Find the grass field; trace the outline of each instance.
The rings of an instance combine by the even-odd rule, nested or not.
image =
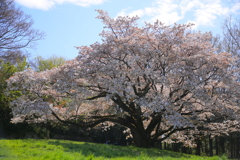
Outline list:
[[[156,149],[149,149],[139,148],[131,146],[119,146],[103,144],[88,143],[84,142],[79,142],[63,140],[45,140],[23,139],[18,140],[0,140],[0,160],[62,160],[175,160],[179,159],[182,160],[186,159],[191,160],[217,160],[226,159],[223,157],[201,157],[197,156],[178,153]]]

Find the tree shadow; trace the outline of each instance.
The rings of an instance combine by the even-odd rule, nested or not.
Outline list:
[[[88,157],[89,156],[94,155],[94,157],[98,157],[115,158],[120,157],[118,158],[125,157],[136,158],[140,156],[149,157],[149,158],[160,157],[169,157],[178,159],[183,157],[186,158],[191,157],[180,153],[167,151],[154,148],[152,149],[143,148],[139,148],[131,146],[122,146],[106,144],[99,144],[83,142],[84,143],[78,143],[66,141],[53,140],[48,142],[48,144],[52,145],[61,146],[65,149],[65,152],[76,152],[80,153],[84,156]]]

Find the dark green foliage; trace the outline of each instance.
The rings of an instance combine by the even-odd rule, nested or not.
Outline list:
[[[9,134],[12,130],[11,128],[15,125],[13,124],[11,124],[10,121],[12,117],[11,114],[11,110],[9,107],[9,103],[16,98],[21,95],[21,92],[19,91],[12,91],[7,93],[6,90],[7,84],[6,80],[8,79],[16,72],[24,70],[27,66],[28,65],[26,61],[27,60],[17,62],[16,64],[12,64],[9,62],[5,62],[1,60],[0,63],[0,125],[1,125],[0,129],[2,129],[2,135],[0,132],[0,135],[4,136],[3,130],[5,130],[5,132]]]

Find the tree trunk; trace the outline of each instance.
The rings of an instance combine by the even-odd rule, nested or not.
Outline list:
[[[235,142],[236,146],[236,158],[239,159],[240,159],[240,135],[237,135],[236,138],[236,144]]]
[[[139,147],[148,148],[153,146],[153,144],[150,138],[150,136],[148,136],[144,133],[142,133],[138,130],[135,129],[131,129],[131,131],[133,138],[134,144]]]
[[[213,139],[211,138],[211,134],[209,137],[209,156],[213,156]]]
[[[219,148],[218,141],[218,137],[216,135],[215,139],[215,143],[216,155],[219,155]]]
[[[4,126],[4,122],[3,124],[0,118],[0,138],[5,138],[5,133]]]
[[[164,142],[164,150],[167,150],[167,144],[168,143]]]
[[[191,147],[187,147],[189,148],[189,154],[193,154],[191,153],[193,152]]]
[[[187,150],[188,148],[184,146],[182,146],[182,150],[181,148],[182,153],[187,153]]]
[[[234,142],[233,137],[234,136],[230,135],[229,146],[230,144],[230,158],[233,158],[234,156]]]
[[[208,143],[209,145],[207,137],[205,135],[204,140],[204,151],[206,155],[209,155],[209,150]]]
[[[221,150],[221,152],[219,153],[224,154],[225,152],[225,138],[224,137],[220,137],[219,141]]]
[[[199,155],[200,157],[201,153],[201,141],[198,137],[197,140],[195,141],[197,141],[196,154],[197,155]]]
[[[159,149],[162,150],[162,142],[160,142],[159,145]]]

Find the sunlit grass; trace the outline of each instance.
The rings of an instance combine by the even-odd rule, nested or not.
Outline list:
[[[18,140],[0,140],[0,160],[44,160],[48,159],[55,160],[117,160],[173,160],[178,159],[182,160],[186,159],[193,160],[220,160],[223,158],[217,157],[202,157],[184,154],[156,149],[151,149],[139,148],[131,146],[128,147],[103,144],[99,144],[82,142],[78,142],[63,140],[43,140],[26,139]]]

